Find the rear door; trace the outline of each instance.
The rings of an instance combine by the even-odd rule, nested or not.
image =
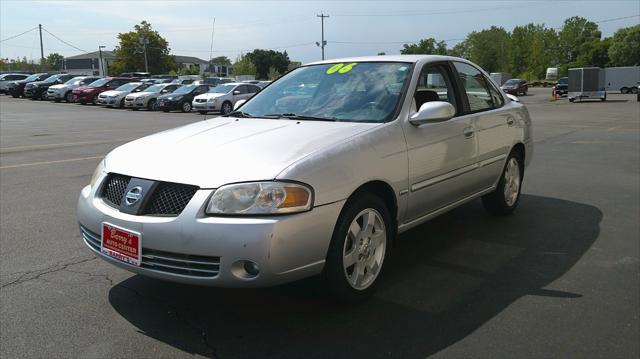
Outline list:
[[[500,92],[478,68],[467,63],[459,62],[453,62],[456,76],[460,86],[463,90],[465,112],[472,120],[478,147],[474,161],[477,168],[469,179],[476,191],[491,187],[497,180],[502,170],[503,164],[510,149],[512,142],[515,120],[514,116],[504,107],[505,101]]]

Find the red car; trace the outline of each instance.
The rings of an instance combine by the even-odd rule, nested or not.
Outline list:
[[[72,94],[73,98],[73,102],[84,104],[90,103],[97,104],[98,95],[103,92],[108,90],[112,90],[126,83],[137,80],[136,78],[118,77],[107,77],[105,78],[99,79],[86,86],[80,86],[73,90]]]

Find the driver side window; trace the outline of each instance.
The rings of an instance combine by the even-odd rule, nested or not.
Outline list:
[[[417,112],[424,103],[434,101],[441,101],[448,102],[456,108],[455,93],[452,83],[445,66],[443,65],[427,65],[422,69],[413,98],[412,107],[412,113]]]

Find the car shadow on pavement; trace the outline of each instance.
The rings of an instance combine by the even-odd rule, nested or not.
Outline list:
[[[138,329],[143,334],[191,354],[225,358],[263,357],[308,358],[328,358],[424,357],[442,350],[464,338],[523,296],[546,296],[566,303],[581,298],[582,294],[544,288],[565,274],[588,250],[599,235],[602,212],[594,206],[558,199],[524,194],[514,216],[497,218],[485,214],[479,201],[472,202],[401,235],[373,298],[359,305],[344,305],[330,301],[321,291],[317,278],[269,289],[217,289],[174,284],[135,275],[114,286],[109,292],[109,300],[116,312]]]

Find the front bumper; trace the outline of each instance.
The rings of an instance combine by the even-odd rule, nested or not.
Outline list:
[[[219,110],[219,109],[214,102],[194,102],[196,101],[192,102],[192,108],[197,111],[215,111]]]
[[[109,97],[103,97],[99,96],[97,102],[97,104],[106,106],[111,107],[118,105],[121,99],[122,98],[115,97],[117,98]]]
[[[84,91],[76,92],[74,90],[73,95],[74,102],[84,103],[88,103],[92,102],[93,98],[96,94],[92,92],[88,93],[82,92]]]
[[[125,107],[128,108],[144,108],[146,107],[146,103],[145,99],[137,98],[136,98],[132,100],[125,98]]]
[[[161,110],[175,110],[179,108],[179,102],[177,101],[163,100],[159,100],[158,103],[158,108]]]
[[[181,214],[175,217],[138,216],[123,213],[109,206],[100,198],[96,198],[98,184],[92,188],[88,186],[82,190],[78,203],[78,218],[84,243],[99,257],[117,266],[136,273],[160,279],[190,284],[225,287],[260,287],[276,285],[319,274],[322,270],[336,221],[345,201],[342,201],[317,207],[308,212],[278,216],[246,217],[217,217],[204,215],[204,206],[214,190],[207,189],[198,190]],[[103,221],[141,234],[143,258],[141,266],[128,264],[102,254],[99,247],[101,228]],[[185,274],[170,268],[154,267],[152,261],[155,253],[163,257],[182,258],[192,256],[218,258],[218,272],[209,276]],[[238,260],[249,260],[258,264],[261,272],[251,279],[237,274],[237,264]],[[176,268],[185,265],[175,261],[170,264]],[[151,253],[145,260],[145,253]]]

